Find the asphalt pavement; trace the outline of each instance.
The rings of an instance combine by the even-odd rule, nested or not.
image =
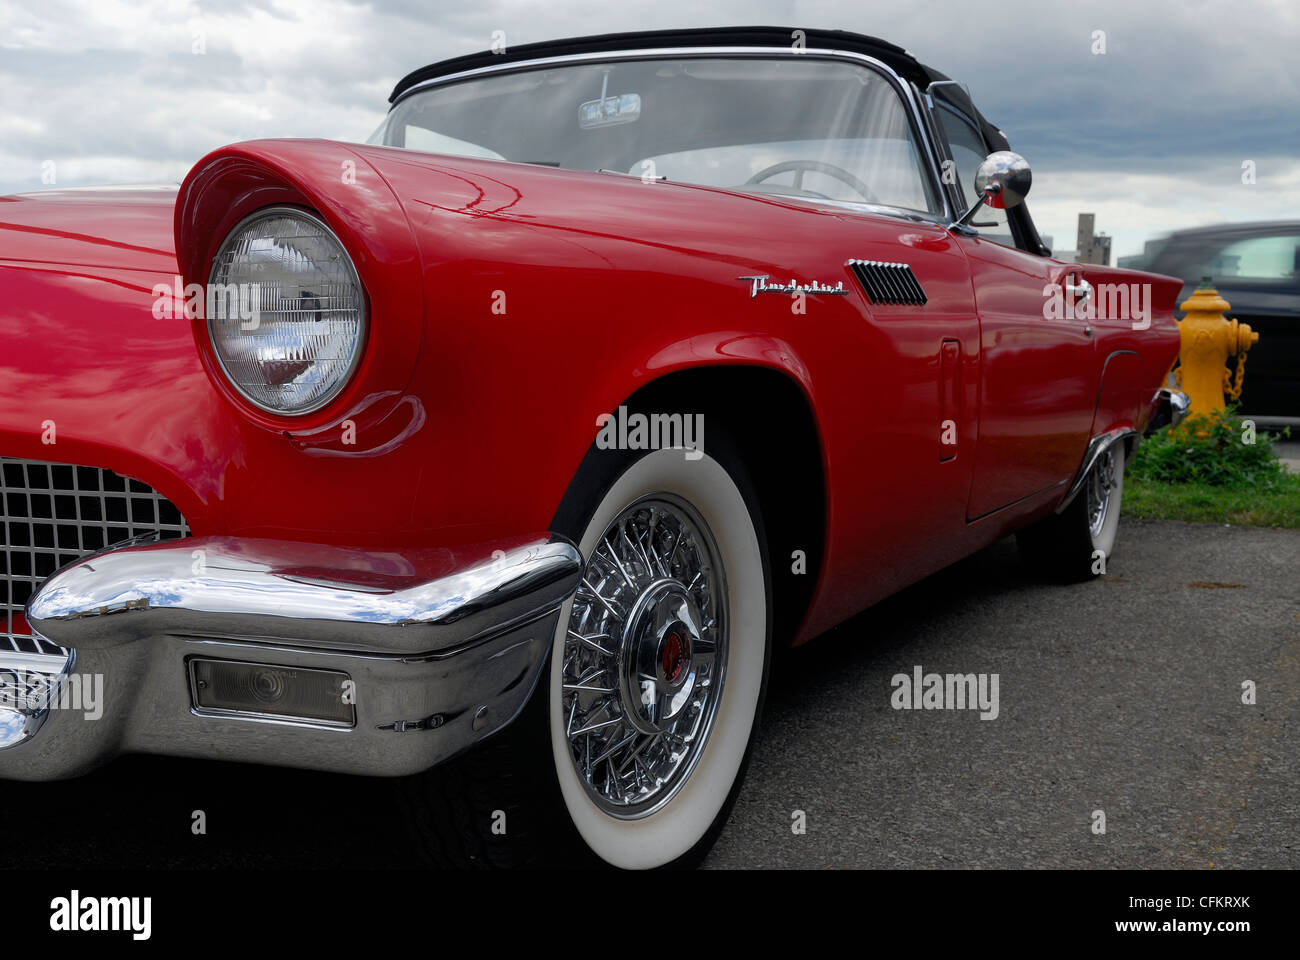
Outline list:
[[[1065,588],[1032,581],[1008,540],[918,584],[792,654],[772,683],[762,744],[731,822],[707,863],[714,867],[877,867],[1300,868],[1300,531],[1126,520],[1105,579]],[[921,665],[927,673],[999,673],[1000,714],[988,721],[969,710],[895,710],[891,678]],[[1242,703],[1246,680],[1255,685],[1255,704]],[[803,810],[806,833],[794,833],[796,810]]]
[[[1300,867],[1300,532],[1126,519],[1106,579],[1073,587],[1033,581],[1007,540],[913,587],[777,661],[761,736],[741,798],[706,867],[1088,867]],[[390,782],[268,768],[129,756],[81,780],[48,784],[0,783],[0,864],[11,867],[397,867],[418,865]],[[998,677],[997,718],[969,709],[895,709],[903,683],[919,666],[924,674],[981,674]],[[205,812],[206,834],[192,830],[195,810]],[[1246,681],[1254,683],[1255,704],[1242,703]]]

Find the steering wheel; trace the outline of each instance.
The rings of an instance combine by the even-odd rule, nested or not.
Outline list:
[[[823,173],[846,184],[861,195],[868,202],[879,203],[878,199],[863,181],[845,169],[824,161],[807,159],[797,159],[777,163],[760,170],[747,181],[745,185],[756,185],[780,173],[795,171],[794,186],[799,191],[827,199],[832,199],[811,191],[807,191],[802,187],[804,172],[811,171]]]

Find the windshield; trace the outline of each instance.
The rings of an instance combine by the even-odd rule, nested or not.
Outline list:
[[[882,75],[861,65],[786,56],[782,58],[679,58],[579,64],[530,69],[439,85],[409,95],[396,106],[369,142],[429,152],[509,160],[582,170],[600,170],[770,194],[874,204],[940,214],[905,108],[895,87]]]

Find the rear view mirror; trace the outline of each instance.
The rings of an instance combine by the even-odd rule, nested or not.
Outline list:
[[[977,168],[974,185],[977,198],[970,208],[956,221],[955,226],[964,226],[970,221],[981,206],[986,205],[999,209],[1011,209],[1023,202],[1032,184],[1032,175],[1028,162],[1020,155],[1011,151],[998,151],[988,155]]]

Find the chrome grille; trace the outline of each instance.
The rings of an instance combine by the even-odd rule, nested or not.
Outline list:
[[[45,639],[30,634],[23,616],[24,605],[38,586],[59,567],[121,541],[152,533],[169,540],[190,535],[187,523],[177,508],[146,484],[106,469],[0,457],[0,630],[0,650],[52,654],[65,652]]]

